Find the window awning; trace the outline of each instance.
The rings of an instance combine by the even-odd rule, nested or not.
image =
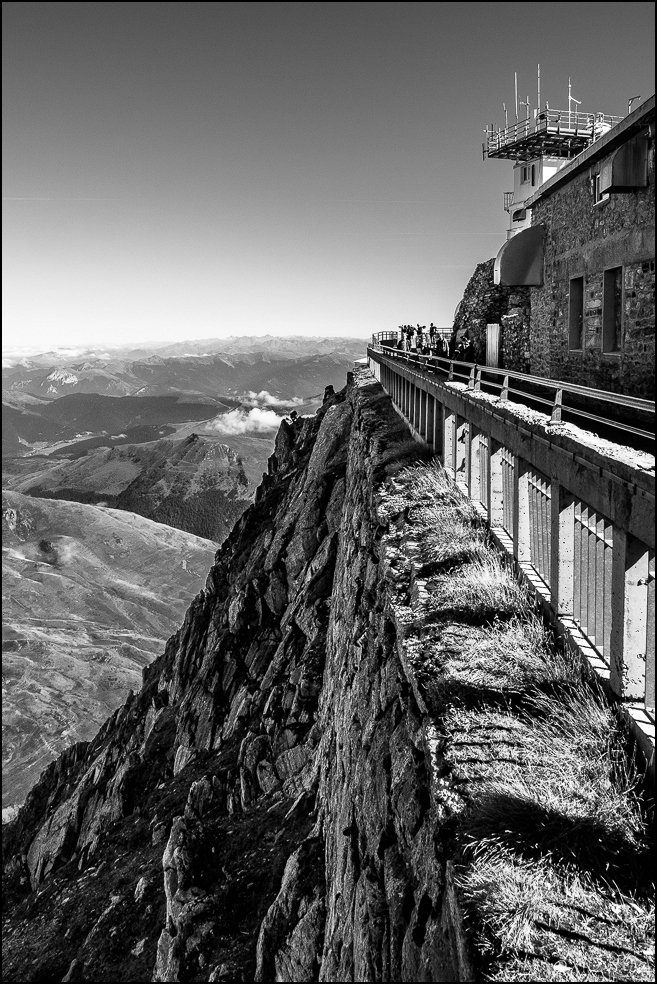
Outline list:
[[[601,169],[600,186],[601,193],[609,192],[620,193],[629,192],[637,188],[647,187],[648,181],[648,142],[645,136],[636,136],[620,147],[612,154],[611,158],[604,162]]]
[[[545,230],[543,226],[533,226],[517,233],[503,245],[496,256],[494,268],[494,284],[504,286],[539,286],[543,284]]]

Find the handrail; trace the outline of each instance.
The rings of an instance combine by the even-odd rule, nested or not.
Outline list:
[[[612,127],[623,121],[623,117],[617,117],[599,113],[591,113],[571,112],[563,110],[543,110],[537,116],[521,120],[502,129],[487,131],[487,153],[495,152],[506,146],[527,138],[534,134],[562,134],[589,137],[594,140]]]
[[[654,440],[654,432],[642,429],[563,404],[563,394],[571,394],[603,404],[640,411],[649,415],[655,413],[655,402],[585,386],[509,370],[463,362],[456,359],[397,350],[375,344],[373,349],[384,352],[387,357],[434,375],[438,372],[449,379],[466,382],[469,389],[482,389],[482,384],[495,391],[499,391],[501,399],[509,399],[509,393],[524,400],[541,404],[551,409],[551,417],[553,421],[561,420],[562,410],[590,422],[618,429],[648,440]],[[551,391],[551,398],[519,389],[510,383],[525,384]],[[482,377],[493,376],[493,381]]]

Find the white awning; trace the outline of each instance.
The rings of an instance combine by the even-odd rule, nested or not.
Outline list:
[[[496,257],[494,268],[494,284],[504,286],[539,286],[543,284],[545,230],[542,225],[529,227],[517,233],[503,244]]]

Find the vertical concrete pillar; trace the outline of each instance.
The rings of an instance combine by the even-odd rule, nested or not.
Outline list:
[[[454,462],[454,452],[453,441],[454,437],[453,412],[444,407],[443,424],[443,446],[444,450],[443,459],[443,465],[448,474],[453,478],[455,477]]]
[[[490,459],[488,501],[489,505],[489,519],[491,527],[503,527],[503,495],[502,444],[489,436]]]
[[[420,417],[419,422],[419,430],[422,437],[427,441],[427,408],[428,394],[424,389],[418,388],[419,390]]]
[[[431,448],[435,450],[435,411],[436,401],[434,396],[428,392],[426,395],[427,401],[426,438]]]
[[[421,391],[415,380],[413,386],[414,391],[413,406],[413,425],[416,431],[419,431],[420,427],[420,409]]]
[[[575,514],[575,498],[552,477],[551,482],[551,542],[550,547],[551,565],[551,606],[558,615],[573,615],[575,544],[574,528]]]
[[[469,464],[467,471],[468,479],[468,493],[471,499],[476,502],[480,502],[481,495],[480,480],[481,473],[480,466],[480,456],[482,452],[479,431],[474,425],[469,425],[468,429],[469,435],[468,445],[469,447],[469,453],[467,457]]]
[[[445,466],[444,449],[444,408],[442,403],[436,398],[434,412],[434,449],[436,456],[440,457],[444,467]]]
[[[514,496],[514,528],[513,532],[514,554],[518,562],[531,561],[531,538],[529,509],[528,466],[526,462],[518,456],[514,456],[514,473],[516,477]]]
[[[456,423],[455,465],[454,463],[456,481],[467,485],[469,480],[468,476],[469,468],[469,444],[470,430],[468,422],[462,417],[456,416]]]
[[[610,682],[614,693],[624,700],[643,703],[645,697],[648,612],[649,549],[646,545],[634,537],[615,527],[613,533],[610,664]]]

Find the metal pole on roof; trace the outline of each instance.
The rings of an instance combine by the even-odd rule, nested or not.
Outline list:
[[[514,73],[515,83],[515,112],[516,124],[518,121],[518,89],[517,72]]]
[[[537,67],[537,105],[538,111],[540,114],[541,106],[540,81],[540,62]]]

